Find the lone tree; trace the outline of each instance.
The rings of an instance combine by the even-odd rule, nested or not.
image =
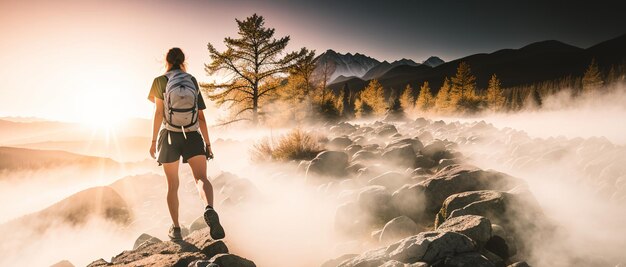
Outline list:
[[[585,94],[591,93],[595,91],[603,85],[603,81],[595,59],[594,57],[591,62],[586,71],[584,74],[582,82],[583,84],[583,93],[587,93]]]
[[[285,49],[290,40],[289,35],[278,39],[274,38],[275,29],[264,27],[264,17],[254,14],[243,21],[236,19],[239,29],[237,38],[225,37],[224,42],[226,50],[222,52],[218,51],[210,42],[208,48],[212,62],[204,67],[209,76],[225,70],[226,82],[202,84],[202,86],[208,93],[208,98],[216,102],[218,106],[228,105],[233,115],[225,124],[249,119],[254,125],[258,125],[260,110],[260,100],[278,88],[278,85],[265,85],[265,81],[272,78],[281,73],[285,73],[308,52],[303,48],[298,52],[284,53]]]
[[[499,80],[494,73],[489,81],[487,92],[487,103],[490,109],[494,111],[497,111],[503,108],[506,100]]]

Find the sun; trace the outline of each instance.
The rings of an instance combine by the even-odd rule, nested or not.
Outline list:
[[[82,123],[87,126],[94,130],[115,131],[120,124],[121,120],[120,118],[112,116],[110,114],[94,113],[96,114],[91,114],[90,119],[83,121]]]

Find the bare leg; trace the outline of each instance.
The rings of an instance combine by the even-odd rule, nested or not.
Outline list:
[[[205,204],[213,207],[213,188],[207,177],[206,156],[202,155],[198,155],[187,160],[192,170],[196,184],[197,189],[199,193]]]
[[[179,160],[171,163],[164,163],[163,167],[167,180],[168,185],[167,198],[167,202],[169,210],[173,223],[175,227],[180,227],[178,218],[179,204],[178,196],[179,180],[178,172],[179,166]]]

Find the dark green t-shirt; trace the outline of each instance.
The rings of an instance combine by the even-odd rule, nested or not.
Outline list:
[[[166,87],[167,82],[167,78],[164,74],[160,76],[155,78],[152,85],[147,99],[154,103],[154,97],[164,100],[164,94]],[[201,92],[199,90],[198,105],[198,109],[201,110],[207,109],[203,99]],[[192,76],[192,80],[195,86],[199,89],[199,86],[196,79]]]

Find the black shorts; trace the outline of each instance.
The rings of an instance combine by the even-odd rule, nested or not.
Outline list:
[[[187,163],[189,158],[199,155],[206,155],[205,144],[201,135],[198,131],[188,132],[185,133],[186,137],[180,132],[169,131],[165,129],[162,129],[159,134],[157,149],[158,151],[158,156],[157,161],[160,165],[164,163],[171,163],[179,160],[182,155],[183,159],[183,163]],[[168,133],[170,142],[168,142]]]

